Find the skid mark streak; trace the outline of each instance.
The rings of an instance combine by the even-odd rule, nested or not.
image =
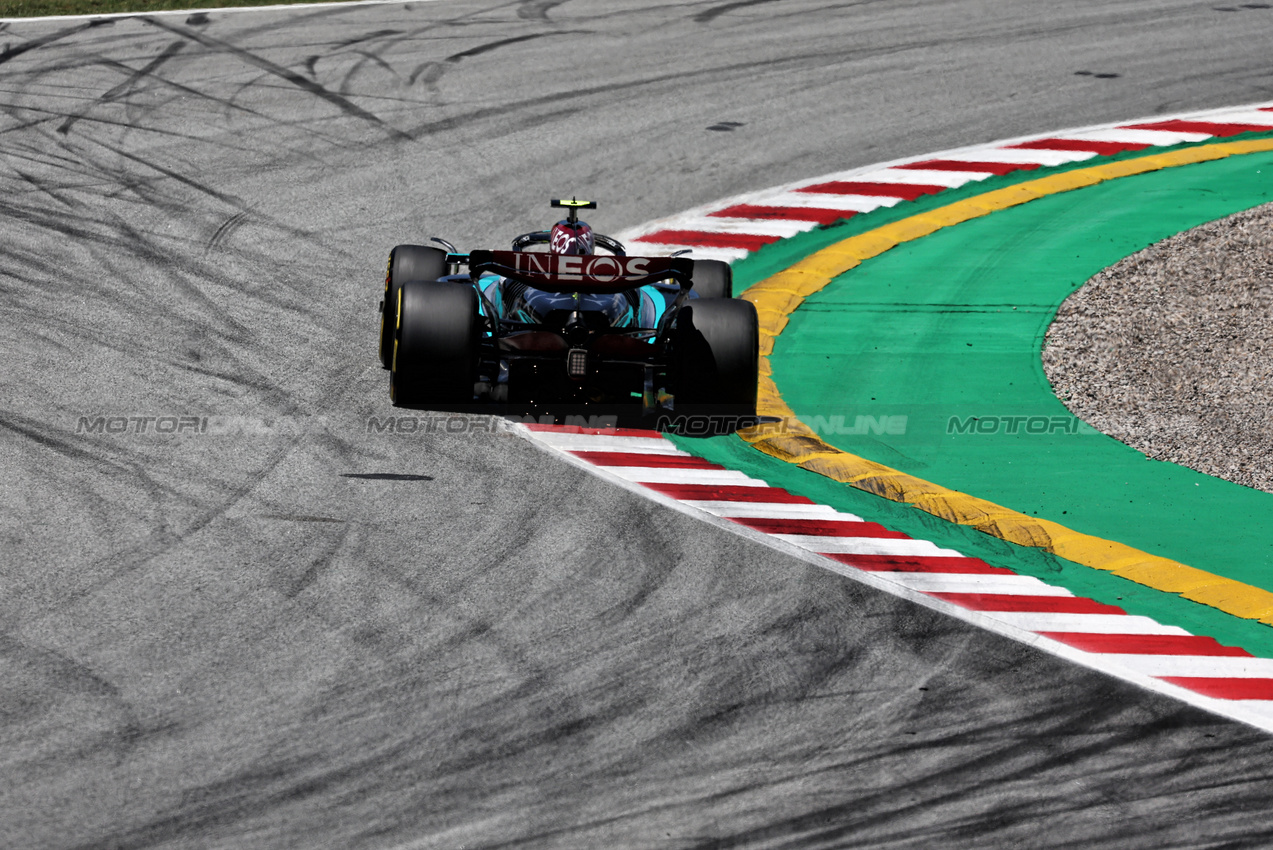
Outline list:
[[[384,473],[346,473],[341,476],[350,479],[375,480],[412,481],[430,481],[434,480],[433,476],[416,474]]]
[[[548,21],[548,12],[558,5],[562,5],[567,0],[524,0],[519,5],[517,12],[518,17],[525,20],[535,20]]]
[[[71,36],[91,27],[94,23],[85,23],[78,26],[55,32],[41,38],[33,40],[0,52],[0,64],[3,64],[31,50],[39,48]]]
[[[333,538],[320,544],[320,550],[300,575],[293,578],[282,590],[283,595],[289,599],[294,598],[314,584],[323,572],[327,571],[341,552],[352,529],[348,526],[343,526]],[[323,517],[297,517],[302,521],[313,521],[329,523],[342,523],[342,520]]]
[[[57,132],[64,134],[68,133],[73,124],[90,110],[97,106],[110,103],[129,93],[137,83],[151,75],[186,46],[186,42],[178,41],[172,43],[141,69],[134,72],[128,79],[104,93],[93,103],[80,112],[67,117],[65,121],[57,128]]]
[[[742,8],[774,2],[781,2],[781,0],[740,0],[740,2],[733,2],[711,8],[694,16],[693,20],[697,23],[710,23],[720,16]]]
[[[587,34],[592,31],[578,30],[565,30],[557,32],[538,33],[508,38],[477,46],[448,56],[446,61],[453,63],[489,52],[509,45],[543,38],[579,34]]]
[[[393,138],[403,140],[411,139],[409,135],[386,124],[377,116],[352,103],[340,94],[331,91],[302,75],[270,61],[247,50],[197,32],[172,25],[158,18],[142,17],[141,19],[154,26],[191,40],[211,49],[229,53],[334,105],[348,115],[359,118],[385,130]]]
[[[754,75],[763,70],[777,72],[806,66],[812,61],[837,61],[843,58],[840,53],[830,54],[811,54],[795,57],[786,56],[769,62],[732,62],[692,71],[655,74],[636,79],[583,87],[535,96],[494,106],[477,108],[465,113],[437,120],[424,122],[411,128],[408,133],[412,138],[455,129],[470,123],[491,118],[498,118],[503,122],[509,114],[533,112],[540,106],[560,106],[572,100],[652,88],[671,83],[681,85],[693,81],[700,82],[707,79],[724,80],[736,75]],[[428,75],[436,82],[436,68],[443,64],[425,62],[413,72],[412,81],[424,70],[433,66]],[[545,120],[545,115],[523,118],[521,126],[526,129],[534,120]],[[566,106],[562,111],[571,112],[580,107]]]
[[[0,412],[0,427],[75,461],[89,463],[98,463],[98,457],[65,440],[53,436],[45,423],[33,420],[10,411]]]
[[[93,710],[110,723],[104,743],[107,748],[114,751],[116,765],[122,760],[128,749],[143,736],[144,730],[135,711],[116,685],[76,660],[53,649],[26,642],[13,635],[0,633],[0,658],[22,671],[18,680],[26,678],[42,681],[44,687],[39,689],[45,699],[60,703],[78,698],[90,702]],[[55,707],[46,702],[39,713],[43,715]],[[3,712],[12,720],[15,713],[20,716],[23,712],[10,711]],[[12,709],[12,704],[3,707]]]
[[[263,514],[260,519],[294,522],[344,523],[348,520],[331,517],[304,515]]]
[[[232,235],[244,222],[249,214],[246,210],[237,213],[228,218],[216,231],[208,242],[207,249],[209,250],[221,247],[222,243]]]
[[[115,146],[100,142],[100,146],[124,158],[151,169],[199,192],[207,195],[234,208],[244,215],[250,215],[253,211],[242,198],[221,192],[211,187],[155,162],[146,159]],[[307,239],[311,234],[304,230],[277,220],[268,220],[269,224],[290,235]],[[135,189],[129,186],[125,188]]]
[[[275,811],[299,799],[319,798],[347,785],[358,783],[369,785],[376,778],[407,770],[416,753],[413,740],[380,744],[351,760],[334,765],[317,755],[262,754],[255,760],[237,768],[224,779],[219,778],[201,785],[188,786],[180,801],[162,810],[145,823],[122,826],[89,842],[67,846],[74,850],[87,850],[104,847],[152,847],[181,842],[189,834],[209,834],[229,823],[248,820],[262,811]]]
[[[188,95],[231,109],[250,115],[261,117],[266,117],[259,111],[233,103],[231,100],[213,95],[167,78],[160,76],[156,76],[152,79],[169,87],[180,93]],[[129,70],[126,66],[112,61],[110,64],[123,70]],[[151,128],[144,128],[154,132],[160,132]]]
[[[340,86],[340,91],[342,95],[349,93],[355,77],[369,62],[380,67],[394,77],[401,81],[400,76],[396,70],[382,58],[372,53],[362,50],[356,51],[361,57],[345,75]]]
[[[375,40],[382,38],[405,34],[402,30],[387,29],[373,32],[336,44],[334,48],[338,50],[368,41]]]

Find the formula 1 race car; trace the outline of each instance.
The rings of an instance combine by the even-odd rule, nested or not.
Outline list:
[[[390,371],[390,394],[395,405],[455,409],[485,402],[528,411],[561,404],[591,410],[639,407],[643,417],[657,413],[734,422],[724,430],[751,424],[755,417],[758,361],[757,311],[750,302],[733,298],[731,268],[721,261],[629,256],[618,240],[596,233],[577,216],[580,209],[596,209],[594,201],[552,200],[552,207],[568,209],[567,217],[546,231],[529,232],[514,239],[510,250],[475,250],[465,254],[439,238],[432,245],[399,245],[391,250],[385,280],[380,347],[381,364]]]

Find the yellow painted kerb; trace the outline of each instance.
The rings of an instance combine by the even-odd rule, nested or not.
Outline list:
[[[1043,549],[1065,559],[1094,568],[1246,618],[1273,625],[1273,593],[1111,541],[1076,532],[1054,522],[1020,513],[978,498],[937,485],[840,450],[822,441],[784,402],[773,379],[768,358],[791,313],[808,297],[863,261],[938,230],[1046,196],[1089,186],[1108,180],[1235,155],[1273,150],[1273,139],[1207,145],[1069,171],[982,194],[857,235],[815,253],[749,288],[742,297],[754,303],[759,313],[761,362],[758,415],[779,420],[740,432],[740,436],[765,453],[852,486],[1018,544]]]

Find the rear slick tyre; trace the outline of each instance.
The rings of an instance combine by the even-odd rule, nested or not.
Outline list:
[[[396,325],[398,292],[402,284],[411,280],[424,280],[433,281],[448,274],[447,252],[438,248],[415,245],[398,245],[391,250],[386,271],[384,297],[381,305],[382,317],[379,351],[383,368],[390,369],[394,342],[393,336]]]
[[[477,375],[480,320],[476,291],[465,282],[433,281],[407,281],[400,287],[397,307],[394,352],[391,360],[390,385],[391,398],[395,405],[454,405],[472,403]]]
[[[680,430],[689,433],[727,433],[754,423],[756,410],[759,346],[757,313],[754,305],[744,300],[724,299],[700,300],[690,302],[679,315],[674,340],[674,407]]]
[[[691,275],[693,283],[692,291],[698,294],[699,299],[727,299],[732,298],[732,269],[727,263],[717,260],[694,260]]]

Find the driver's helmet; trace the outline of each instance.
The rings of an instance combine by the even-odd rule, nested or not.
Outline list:
[[[551,230],[549,246],[552,253],[566,255],[590,255],[594,253],[595,241],[591,227],[587,223],[580,221],[574,223],[564,220],[555,224]]]

